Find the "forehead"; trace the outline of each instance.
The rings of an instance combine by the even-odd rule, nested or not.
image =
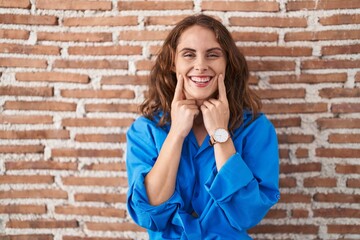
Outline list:
[[[221,47],[216,37],[215,33],[211,30],[207,28],[198,25],[194,25],[185,30],[181,35],[178,42],[177,49],[181,49],[185,47],[187,48],[198,49],[208,49],[218,47],[216,48],[221,48]]]

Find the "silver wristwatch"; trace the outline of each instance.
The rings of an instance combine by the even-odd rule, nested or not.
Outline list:
[[[210,138],[210,145],[212,145],[212,146],[217,143],[222,143],[226,142],[229,138],[230,137],[229,133],[226,129],[220,128],[219,128],[215,130],[213,135]]]

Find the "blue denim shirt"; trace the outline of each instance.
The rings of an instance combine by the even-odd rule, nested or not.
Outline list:
[[[158,206],[153,206],[149,204],[144,183],[145,176],[150,171],[158,156],[169,130],[169,126],[161,128],[157,126],[157,120],[152,121],[144,117],[138,118],[127,131],[127,144],[126,161],[128,174],[129,188],[127,196],[127,205],[130,215],[137,224],[147,229],[151,239],[230,239],[251,239],[246,230],[258,224],[268,211],[279,200],[279,190],[278,186],[279,174],[279,164],[278,149],[276,133],[272,124],[262,113],[254,121],[250,112],[245,112],[243,124],[233,131],[232,138],[237,152],[229,158],[219,171],[217,171],[213,148],[209,143],[208,135],[200,147],[192,130],[184,141],[177,177],[175,192],[167,201]],[[198,217],[192,215],[193,210],[197,213]]]

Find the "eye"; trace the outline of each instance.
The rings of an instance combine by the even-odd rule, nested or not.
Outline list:
[[[191,58],[195,57],[195,54],[191,52],[185,52],[183,55],[183,57],[187,58]]]
[[[219,54],[215,53],[209,53],[208,56],[210,58],[215,58],[219,57]]]

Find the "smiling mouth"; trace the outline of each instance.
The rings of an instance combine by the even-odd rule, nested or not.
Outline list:
[[[189,77],[191,81],[197,84],[205,84],[209,82],[210,82],[213,77],[208,76],[206,77],[197,77],[191,76],[193,77]]]

